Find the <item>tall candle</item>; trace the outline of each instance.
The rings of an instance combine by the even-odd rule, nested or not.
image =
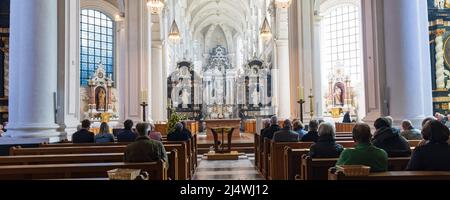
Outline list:
[[[147,90],[142,90],[141,93],[141,102],[146,102],[147,104],[148,98],[148,94]]]

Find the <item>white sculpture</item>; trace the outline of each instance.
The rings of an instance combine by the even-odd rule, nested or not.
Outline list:
[[[183,107],[187,107],[188,104],[190,104],[190,95],[186,88],[182,90],[182,94],[181,96]]]
[[[259,106],[259,91],[258,93],[257,88],[256,86],[252,94],[252,103],[254,107],[255,107]]]
[[[434,0],[434,7],[440,9],[445,9],[445,5],[447,1],[448,0]]]

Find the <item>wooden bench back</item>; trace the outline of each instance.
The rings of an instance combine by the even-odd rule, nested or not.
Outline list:
[[[286,147],[289,147],[293,149],[309,149],[313,143],[311,142],[302,142],[280,143],[276,143],[272,141],[270,143],[269,152],[269,156],[268,160],[269,164],[269,173],[267,177],[270,180],[283,180],[285,177],[285,169],[287,168],[284,164],[284,151]],[[345,148],[349,148],[354,147],[354,142],[352,141],[337,141],[338,144],[340,144]]]
[[[67,164],[58,164],[36,165],[22,165],[0,166],[0,180],[24,180],[47,179],[65,179],[88,178],[108,178],[107,171],[119,168],[130,169],[140,169],[149,173],[151,180],[167,180],[167,169],[164,162],[140,163],[123,163],[118,162],[114,163],[89,163]]]
[[[336,132],[350,132],[350,133],[352,132],[354,127],[357,124],[355,123],[337,123],[335,124],[336,128]]]
[[[419,180],[450,180],[450,172],[425,171],[393,171],[378,173],[372,173],[368,176],[362,177],[352,177],[346,176],[341,172],[336,172],[335,168],[330,168],[328,176],[328,180],[385,180],[383,181],[390,180],[398,181]]]
[[[300,170],[302,158],[302,156],[309,153],[309,149],[293,149],[290,147],[285,147],[284,154],[284,168],[285,166],[284,173],[284,180],[301,180],[300,174]]]
[[[30,148],[12,147],[10,150],[10,155],[16,156],[17,155],[47,155],[70,154],[88,154],[111,153],[122,153],[126,150],[126,146],[73,146],[71,147],[52,147]],[[177,152],[178,162],[177,160],[178,168],[178,174],[177,179],[182,180],[188,180],[191,176],[189,157],[187,153],[188,148],[186,143],[182,142],[183,143],[178,143],[171,144],[164,144],[166,151],[171,151],[176,148]],[[172,165],[173,164],[169,160],[169,164]]]
[[[308,156],[304,155],[301,162],[301,174],[302,180],[328,180],[328,170],[333,167],[334,167],[338,159],[339,158],[321,159],[314,159]],[[405,170],[409,162],[410,157],[403,157],[401,158],[389,158],[388,163],[388,169],[391,171],[401,171]]]
[[[102,153],[100,154],[71,154],[49,155],[34,155],[12,156],[8,156],[0,157],[0,166],[15,165],[31,165],[54,164],[65,164],[88,163],[102,163],[123,162],[124,157],[124,153]],[[178,153],[177,149],[173,149],[167,152],[169,162],[168,173],[168,177],[172,180],[180,180],[178,173]]]

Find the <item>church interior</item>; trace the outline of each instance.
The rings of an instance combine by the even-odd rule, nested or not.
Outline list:
[[[61,180],[104,180],[124,178],[162,180],[450,180],[450,0],[57,0],[0,0],[0,180],[56,179]],[[151,160],[143,154],[151,154]]]

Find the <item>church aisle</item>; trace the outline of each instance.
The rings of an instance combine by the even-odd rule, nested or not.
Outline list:
[[[247,154],[245,155],[240,155],[239,160],[227,161],[212,161],[206,160],[206,157],[199,156],[199,165],[194,175],[193,180],[265,180],[255,168],[254,161],[254,154]]]

